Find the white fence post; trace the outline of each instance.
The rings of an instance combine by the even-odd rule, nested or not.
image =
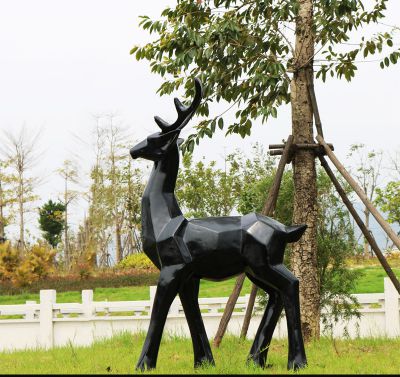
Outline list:
[[[53,304],[56,303],[56,290],[40,290],[40,331],[39,340],[40,346],[46,349],[52,348],[54,343],[53,324]]]
[[[384,284],[385,306],[385,319],[386,335],[389,337],[396,337],[400,335],[400,325],[399,302],[399,295],[396,289],[393,284],[389,278],[384,278]]]
[[[170,307],[169,311],[169,315],[174,316],[175,316],[179,314],[180,300],[178,294],[173,301]]]
[[[175,315],[179,314],[179,308],[180,302],[178,298],[179,297],[176,297],[171,305],[169,312],[170,315]],[[157,288],[157,286],[149,286],[150,292],[150,311],[149,315],[151,315],[151,314],[153,307],[155,297]]]
[[[157,288],[157,286],[149,286],[150,292],[150,310],[149,314],[150,316],[153,308],[153,307],[155,296]]]
[[[82,294],[81,295],[82,299],[83,313],[84,317],[89,319],[90,318],[93,316],[93,290],[82,290]]]

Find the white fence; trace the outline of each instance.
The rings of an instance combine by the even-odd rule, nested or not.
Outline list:
[[[150,287],[150,300],[141,301],[105,302],[93,302],[93,290],[82,290],[82,303],[56,303],[56,290],[41,290],[40,295],[40,303],[29,301],[21,305],[0,305],[0,350],[13,350],[31,348],[49,348],[66,345],[71,342],[74,346],[88,346],[95,340],[107,338],[123,331],[135,332],[147,330],[156,287]],[[332,334],[336,337],[348,336],[353,337],[370,337],[380,336],[395,337],[400,335],[399,296],[389,279],[384,279],[384,293],[355,295],[361,306],[360,311],[361,317],[358,321],[355,317],[347,323],[340,323],[334,326]],[[208,337],[213,337],[217,330],[221,316],[228,298],[200,298],[199,302]],[[189,336],[189,331],[180,301],[176,299],[171,307],[164,331],[183,336]],[[248,299],[247,295],[239,298],[227,329],[229,333],[239,335]],[[253,316],[249,329],[248,336],[253,338],[259,324],[262,313],[257,313]],[[285,317],[281,317],[273,337],[285,337],[287,333]]]

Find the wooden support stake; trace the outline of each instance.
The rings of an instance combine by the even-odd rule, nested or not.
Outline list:
[[[322,125],[319,113],[318,105],[317,102],[315,92],[313,80],[309,77],[307,75],[307,82],[308,90],[312,107],[314,116],[315,124],[317,132],[317,134],[323,137]]]
[[[340,196],[362,232],[369,243],[372,249],[375,253],[382,266],[390,279],[400,295],[400,284],[398,280],[381,251],[375,240],[375,239],[363,222],[339,182],[330,168],[327,162],[323,156],[319,156],[321,164],[325,170],[335,187]]]
[[[332,162],[338,170],[354,190],[361,200],[384,230],[400,251],[400,239],[381,215],[369,200],[366,194],[354,179],[350,175],[344,167],[339,161],[334,154],[327,145],[322,137],[319,134],[316,138],[319,143],[324,146],[326,153]]]
[[[276,156],[281,155],[283,154],[283,150],[273,150],[269,152],[270,156]]]
[[[245,278],[245,274],[240,274],[237,279],[233,290],[229,298],[219,324],[219,326],[213,341],[213,345],[218,348],[225,333],[230,319],[235,305],[240,294]]]
[[[262,214],[266,216],[272,216],[276,206],[277,200],[282,179],[284,171],[286,165],[289,160],[294,138],[292,135],[289,135],[284,148],[282,157],[279,163],[272,187],[269,191],[268,196],[263,209]],[[253,284],[248,303],[241,331],[240,338],[246,338],[255,302],[258,287]]]
[[[322,148],[321,145],[317,144],[307,143],[297,143],[292,145],[298,149],[318,149]],[[269,149],[272,150],[278,149],[279,150],[283,150],[285,144],[271,144],[270,146],[269,144]],[[332,144],[331,143],[327,143],[331,150],[334,150],[334,148]]]
[[[270,144],[269,147],[269,149],[283,149],[285,146],[285,144]]]
[[[262,211],[262,214],[266,216],[272,216],[275,208],[284,171],[286,165],[289,160],[293,142],[294,137],[290,134],[285,144],[284,150],[278,166],[272,187],[269,191],[268,196]]]
[[[242,289],[245,277],[245,273],[238,276],[235,286],[229,298],[219,324],[219,326],[213,341],[214,347],[219,347],[220,344],[225,333],[236,303]],[[275,207],[281,181],[286,163],[289,158],[291,147],[293,143],[293,136],[290,134],[285,144],[285,152],[279,163],[273,184],[269,192],[263,211],[264,215],[266,208],[270,214]],[[252,292],[255,291],[253,298],[251,293],[246,311],[244,322],[241,333],[246,336],[254,304],[250,308],[250,301],[255,299],[257,289],[252,288]]]
[[[249,296],[248,303],[247,305],[242,327],[240,337],[241,338],[245,339],[247,335],[248,330],[255,303],[256,298],[258,289],[258,285],[252,284],[252,288]]]

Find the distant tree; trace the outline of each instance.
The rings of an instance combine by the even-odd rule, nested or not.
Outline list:
[[[142,251],[142,244],[140,235],[141,225],[141,200],[145,186],[142,180],[142,170],[139,168],[133,168],[132,159],[128,158],[122,168],[123,176],[123,180],[125,184],[125,213],[127,237],[125,255],[128,255]]]
[[[109,256],[108,249],[108,245],[111,235],[107,231],[110,221],[110,217],[105,202],[104,198],[106,194],[105,181],[105,176],[103,164],[103,160],[105,153],[105,129],[100,125],[101,116],[95,116],[96,124],[93,131],[94,142],[93,147],[95,156],[95,160],[91,168],[90,173],[91,184],[87,194],[89,205],[88,217],[84,221],[82,234],[85,234],[85,246],[93,245],[101,261],[106,261],[102,263],[108,265]]]
[[[377,191],[381,174],[382,161],[383,153],[380,151],[368,150],[364,144],[353,144],[350,148],[349,157],[356,157],[356,167],[352,173],[354,177],[358,182],[367,196],[370,202],[374,201]],[[370,222],[370,210],[364,205],[364,213],[365,225],[369,230]],[[364,238],[364,256],[374,255],[370,248],[369,242]]]
[[[226,216],[230,214],[237,204],[238,195],[240,191],[240,185],[238,167],[232,156],[227,156],[225,160],[225,166],[223,170],[216,168],[216,161],[211,161],[208,165],[202,161],[193,164],[191,154],[185,154],[183,158],[182,168],[180,169],[177,180],[176,195],[185,212],[185,216],[192,217],[221,216]]]
[[[377,194],[375,202],[380,206],[381,210],[387,214],[387,220],[389,223],[396,224],[400,227],[400,181],[391,181],[382,189],[377,187]]]
[[[45,240],[47,240],[52,247],[55,248],[61,240],[61,234],[65,226],[64,214],[65,210],[65,205],[60,202],[57,203],[50,200],[42,206],[39,210],[39,224],[40,228],[43,232],[43,236]]]
[[[141,180],[141,173],[138,168],[134,169],[129,158],[127,141],[129,136],[114,114],[96,117],[97,124],[94,131],[95,141],[95,162],[90,170],[91,186],[88,194],[89,200],[89,214],[84,228],[88,227],[90,238],[88,242],[94,245],[99,254],[99,265],[106,266],[111,265],[111,246],[114,250],[117,264],[122,259],[124,255],[140,249],[140,241],[135,230],[140,225],[140,201],[143,190],[143,184]]]
[[[375,203],[379,206],[382,211],[386,213],[388,222],[393,224],[397,224],[400,228],[400,151],[396,151],[395,153],[389,156],[390,162],[387,168],[391,173],[389,182],[382,188],[377,188],[376,192],[376,196]],[[400,236],[400,230],[399,233]]]
[[[31,136],[27,131],[25,127],[22,127],[17,135],[5,132],[5,137],[3,147],[3,154],[10,167],[13,177],[11,185],[15,194],[15,199],[14,203],[17,204],[18,209],[19,227],[19,238],[18,242],[20,250],[23,250],[25,246],[25,224],[26,226],[25,214],[29,209],[27,204],[35,201],[39,198],[34,192],[38,182],[38,178],[32,175],[31,170],[37,161],[38,155],[36,151],[37,144],[40,133]]]
[[[68,221],[68,210],[71,203],[76,200],[79,194],[78,191],[71,189],[70,185],[78,183],[78,169],[75,162],[70,160],[65,160],[62,167],[59,169],[57,171],[64,181],[63,203],[64,207],[64,246],[64,254],[65,260],[67,267],[70,263],[70,259],[69,240],[68,232],[69,228]]]
[[[121,162],[129,158],[127,155],[128,147],[123,152],[123,148],[126,138],[126,132],[122,127],[117,124],[115,114],[108,114],[106,117],[108,122],[107,131],[105,134],[106,141],[108,145],[106,158],[104,158],[106,178],[108,182],[107,189],[107,193],[108,207],[110,211],[109,214],[112,220],[114,229],[114,236],[116,252],[116,263],[119,263],[123,258],[123,243],[122,239],[124,220],[124,191],[123,173],[121,167]]]
[[[14,180],[12,175],[8,170],[9,165],[9,161],[0,160],[0,243],[5,242],[6,238],[6,228],[9,224],[13,217],[13,214],[11,210],[13,202],[15,201],[14,191],[12,189],[11,184]]]

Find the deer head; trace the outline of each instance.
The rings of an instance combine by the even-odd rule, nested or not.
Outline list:
[[[157,161],[162,160],[169,150],[173,146],[177,143],[180,132],[189,121],[194,114],[202,99],[202,85],[199,79],[195,77],[195,95],[192,103],[188,106],[183,105],[176,97],[174,102],[178,115],[177,119],[172,125],[155,115],[155,121],[162,131],[155,133],[149,136],[130,150],[131,157],[134,159],[139,158],[144,158],[153,161]]]

